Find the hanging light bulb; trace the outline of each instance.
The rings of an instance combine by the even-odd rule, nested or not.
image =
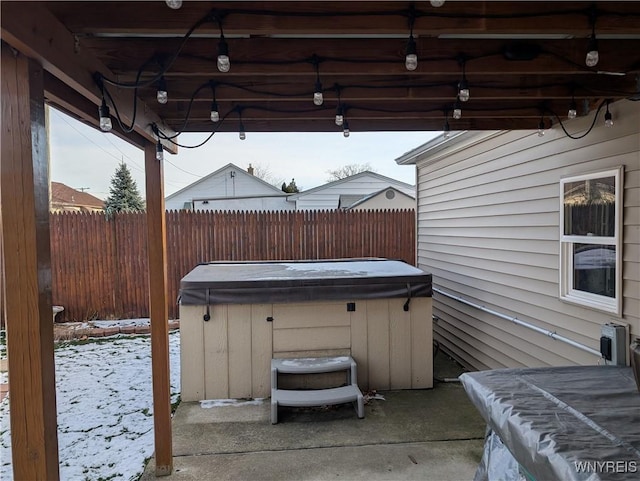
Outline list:
[[[543,137],[545,134],[545,125],[544,120],[542,117],[538,125],[538,131],[537,133],[539,137]]]
[[[412,71],[416,70],[418,63],[416,44],[412,33],[411,32],[406,48],[405,66],[407,70]]]
[[[342,126],[344,121],[344,117],[342,105],[338,105],[337,110],[336,108],[335,123],[338,126]]]
[[[218,122],[220,119],[217,102],[213,100],[211,105],[210,116],[210,120],[213,122]]]
[[[315,89],[313,97],[313,103],[317,106],[321,106],[323,103],[323,97],[322,86],[320,80],[318,79],[315,84]]]
[[[607,101],[606,112],[604,117],[605,121],[605,127],[611,128],[614,124],[611,112],[609,110],[609,101]]]
[[[448,139],[450,136],[450,126],[447,118],[446,120],[445,118],[445,122],[443,130],[443,135],[444,139]]]
[[[346,138],[350,136],[350,132],[349,125],[347,120],[344,120],[343,123],[343,136]]]
[[[430,3],[432,7],[437,8],[438,8],[444,5],[445,1],[446,0],[431,0]]]
[[[241,140],[245,140],[246,138],[246,133],[242,120],[240,120],[239,129],[239,139]]]
[[[588,44],[587,51],[585,59],[585,64],[589,67],[594,67],[598,64],[599,60],[598,43],[594,32],[590,38]]]
[[[182,0],[166,0],[166,3],[169,8],[174,9],[180,9],[182,5]]]
[[[166,81],[163,75],[158,81],[157,98],[158,103],[162,104],[166,104],[168,100],[168,95]]]
[[[156,160],[161,161],[163,161],[164,157],[163,151],[163,147],[161,141],[158,139],[156,146]]]
[[[460,104],[457,98],[454,104],[453,113],[452,115],[454,119],[459,120],[462,116],[462,112]]]
[[[577,116],[577,106],[575,100],[572,99],[572,100],[569,107],[568,113],[567,115],[569,119],[575,119]]]
[[[468,82],[466,76],[466,58],[461,55],[458,60],[462,68],[462,77],[458,84],[458,97],[461,102],[468,102],[470,95]]]
[[[105,98],[103,96],[102,102],[99,108],[99,125],[100,129],[104,132],[108,132],[112,130],[112,122],[110,116],[110,112],[109,108],[106,104]]]
[[[229,48],[227,43],[222,32],[221,32],[218,46],[217,67],[219,71],[224,73],[229,72],[230,68]]]

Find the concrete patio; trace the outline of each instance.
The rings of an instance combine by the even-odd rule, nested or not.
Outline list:
[[[165,479],[180,480],[401,480],[471,480],[481,457],[485,423],[471,404],[460,384],[436,382],[434,389],[383,392],[384,400],[371,400],[365,407],[365,420],[357,419],[354,409],[349,404],[329,409],[304,409],[280,408],[279,425],[270,425],[268,399],[260,404],[203,408],[197,403],[181,403],[173,419],[173,439],[174,473]],[[462,370],[443,353],[437,353],[434,374],[439,378],[455,378]],[[148,481],[155,480],[155,466],[152,458],[141,479]]]

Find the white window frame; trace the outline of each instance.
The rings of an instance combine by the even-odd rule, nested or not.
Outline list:
[[[560,275],[560,299],[564,301],[590,308],[614,314],[620,317],[622,313],[622,250],[623,246],[622,238],[623,188],[623,166],[616,168],[563,178],[560,181],[560,261],[559,269]],[[594,236],[565,235],[564,196],[564,187],[566,183],[588,180],[603,177],[615,177],[615,196],[614,237]],[[573,244],[614,245],[616,250],[616,273],[615,298],[608,297],[574,289],[573,250]]]

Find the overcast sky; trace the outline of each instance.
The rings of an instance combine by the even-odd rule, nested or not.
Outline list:
[[[165,194],[168,195],[231,162],[245,169],[251,164],[269,170],[274,178],[289,181],[294,177],[298,187],[304,190],[326,183],[329,176],[326,171],[349,164],[360,164],[368,162],[376,172],[411,184],[415,184],[415,166],[397,166],[394,159],[428,141],[438,134],[434,132],[374,133],[352,132],[350,138],[344,138],[340,131],[329,133],[255,133],[248,131],[246,140],[240,141],[237,133],[217,134],[204,146],[197,149],[180,149],[177,155],[165,154]],[[61,112],[50,108],[50,136],[51,180],[63,183],[73,188],[82,189],[102,199],[108,197],[110,181],[117,166],[122,159],[127,163],[140,190],[144,194],[144,156],[142,151],[119,139],[114,134],[105,134],[74,120]],[[194,145],[207,138],[205,134],[182,134],[179,139],[180,143]]]

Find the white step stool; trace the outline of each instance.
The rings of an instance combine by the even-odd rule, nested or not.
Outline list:
[[[359,419],[364,418],[364,403],[363,396],[357,385],[357,367],[354,359],[348,355],[338,357],[306,358],[280,359],[272,359],[271,364],[271,424],[278,424],[278,406],[303,407],[330,405],[353,402]],[[289,374],[312,374],[332,372],[346,370],[348,374],[348,386],[334,388],[311,390],[286,390],[277,388],[278,374],[282,373]]]

